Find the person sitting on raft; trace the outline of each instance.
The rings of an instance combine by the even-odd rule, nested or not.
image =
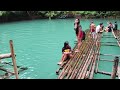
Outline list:
[[[62,49],[62,58],[60,62],[58,62],[58,65],[61,65],[65,60],[70,59],[73,55],[72,54],[72,50],[70,45],[69,47],[69,42],[67,41],[65,42],[64,43],[64,47]]]
[[[108,26],[107,26],[105,31],[107,32],[111,32],[113,30],[113,26],[111,22],[110,21]]]

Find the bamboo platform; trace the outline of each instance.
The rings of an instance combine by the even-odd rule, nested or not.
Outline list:
[[[99,33],[96,40],[94,40],[90,37],[89,32],[90,34],[89,30],[86,30],[86,38],[84,42],[83,40],[81,46],[79,50],[79,51],[81,51],[76,53],[75,51],[77,47],[77,42],[73,50],[73,56],[70,60],[66,60],[60,67],[56,72],[57,76],[58,74],[58,79],[93,79],[94,74],[98,74],[97,73],[111,76],[112,79],[116,79],[114,78],[117,77],[120,79],[120,66],[118,66],[119,60],[118,58],[117,63],[115,58],[115,60],[100,59],[101,54],[102,55],[107,56],[111,56],[119,58],[120,57],[120,55],[104,54],[100,53],[100,47],[105,45],[108,46],[119,46],[118,42],[120,42],[120,32],[119,30],[115,31],[112,31],[112,34],[114,35],[102,35],[102,33]],[[115,62],[114,63],[113,68],[111,68],[112,70],[112,72],[100,71],[99,71],[98,67],[99,65],[99,61]],[[117,40],[117,42],[100,42],[101,37],[102,38],[116,38]]]
[[[96,40],[94,40],[91,38],[90,37],[89,33],[90,33],[87,29],[86,34],[86,40],[82,42],[81,46],[79,50],[81,51],[76,53],[77,52],[73,52],[74,57],[69,60],[63,65],[61,65],[61,66],[56,72],[58,75],[58,79],[93,79],[94,72],[96,67],[97,60],[98,60],[100,45],[101,34],[98,34],[98,36]],[[77,43],[74,48],[74,51],[75,51],[75,50],[77,46]]]

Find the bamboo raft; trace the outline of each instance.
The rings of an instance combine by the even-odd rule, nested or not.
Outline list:
[[[100,39],[103,38],[118,38],[116,39],[120,40],[119,38],[120,32],[118,31],[116,32],[112,32],[113,34],[113,36],[102,37],[102,33],[99,33],[96,40],[94,40],[90,37],[89,32],[90,34],[89,30],[86,30],[86,38],[84,42],[83,40],[81,46],[79,50],[81,51],[79,52],[74,52],[73,52],[73,56],[75,56],[70,59],[71,60],[66,60],[60,67],[56,72],[57,76],[58,74],[58,79],[93,79],[94,73],[97,74],[97,73],[106,75],[110,75],[112,79],[115,79],[115,77],[119,77],[120,80],[120,66],[118,66],[119,60],[117,60],[117,64],[116,65],[116,60],[117,59],[113,60],[100,59],[100,55],[110,56],[119,57],[120,55],[103,54],[100,53],[100,46],[106,45],[106,46],[110,45],[108,46],[118,46],[117,43],[118,42],[100,42]],[[113,68],[112,72],[99,71],[98,67],[99,65],[99,61],[105,61],[114,62]],[[77,48],[77,42],[75,46],[73,49],[73,51]],[[119,32],[119,35],[118,33]]]
[[[93,79],[94,72],[96,65],[97,60],[98,60],[100,45],[101,34],[99,34],[96,40],[93,40],[93,39],[88,36],[90,36],[89,33],[90,33],[87,29],[86,34],[86,40],[82,42],[80,49],[80,52],[77,53],[73,52],[74,57],[69,60],[68,60],[62,65],[61,66],[56,72],[58,75],[59,73],[58,79]],[[77,45],[77,43],[74,48],[74,50],[76,49]]]

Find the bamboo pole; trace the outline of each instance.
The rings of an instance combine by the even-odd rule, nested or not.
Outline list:
[[[100,44],[103,46],[117,46],[119,45],[113,44]]]
[[[76,59],[76,57],[77,55],[79,55],[79,53],[76,54],[76,56],[74,56],[74,58],[71,60],[71,63],[68,66],[64,74],[63,75],[61,79],[64,78],[64,76],[66,76],[67,74],[69,74],[69,70],[70,70],[70,68],[72,68],[73,67],[73,65]],[[79,47],[82,48],[82,47]],[[83,44],[83,43],[82,43]],[[81,46],[82,46],[82,45]],[[71,71],[70,71],[71,72]]]
[[[61,77],[58,77],[60,79],[60,78],[62,79],[63,78],[67,75],[67,78],[69,78],[69,75],[72,75],[70,73],[71,72],[71,69],[75,69],[73,68],[74,66],[73,64],[75,64],[75,61],[73,60],[78,59],[75,57],[78,56],[80,53],[75,53],[76,56],[75,56],[71,59],[71,62],[69,62],[69,64],[67,63],[68,66],[66,66],[66,69],[64,67],[60,74],[62,73]],[[82,48],[83,42],[80,48]],[[63,71],[63,70],[65,70]],[[80,49],[81,50],[81,49]],[[69,75],[68,75],[69,74]],[[60,75],[59,76],[60,76]]]
[[[16,62],[14,51],[13,45],[13,41],[11,39],[10,42],[10,47],[12,58],[12,60],[14,68],[15,75],[16,79],[20,78],[18,76],[18,72]]]
[[[65,66],[68,62],[68,61],[67,59],[66,63],[65,63],[61,65],[60,64],[60,68],[56,71],[56,73],[58,76],[60,72]],[[73,51],[76,49],[77,45],[75,45],[75,48],[74,46]],[[73,53],[74,55],[74,52]]]
[[[81,56],[79,53],[80,57],[78,57],[78,62],[75,67],[71,74],[70,79],[74,79],[77,73],[77,71],[81,65],[84,61],[84,55],[82,54],[86,54],[87,49],[86,51],[87,48],[88,50],[88,46],[85,42],[84,48],[82,50],[84,51],[79,50],[81,51]]]
[[[100,55],[107,56],[115,56],[113,57],[117,56],[120,57],[120,55],[116,55],[108,54],[101,54],[100,52]]]
[[[103,43],[118,43],[116,42],[100,42]]]
[[[6,53],[8,54],[0,54],[0,59],[9,58],[11,58],[11,53]],[[16,55],[15,54],[15,56],[16,56]]]
[[[96,63],[96,60],[97,56],[94,56],[95,54],[98,50],[97,46],[95,45],[96,43],[98,38],[99,40],[99,35],[93,44],[94,44],[93,47],[94,45],[94,49],[95,47],[97,48],[93,51],[95,52],[92,52],[92,56],[93,55],[91,63],[89,67],[89,72],[88,70],[87,75],[88,77],[90,73],[90,78],[92,77],[93,78],[94,71]],[[84,77],[81,77],[81,79],[84,79]],[[91,75],[90,72],[90,70],[91,71]]]
[[[115,38],[113,37],[101,37],[104,38]]]
[[[81,56],[79,59],[79,61],[74,70],[73,70],[70,78],[73,79],[74,79],[77,74],[77,71],[81,68],[83,63],[85,62],[84,58],[85,58],[84,54],[87,55],[87,53],[85,52],[87,52],[89,48],[88,49],[88,44],[87,47],[85,43],[84,47],[85,45],[84,50],[80,56]],[[85,48],[86,48],[86,49],[85,50]]]
[[[14,74],[14,73],[8,70],[1,67],[0,66],[0,70],[4,71],[8,73]]]
[[[101,71],[97,70],[99,71],[96,73],[108,75],[111,76],[111,73],[109,72]]]
[[[112,79],[115,79],[116,77],[117,69],[118,67],[119,57],[115,57],[114,61],[113,70],[111,76]]]
[[[73,58],[70,63],[71,65],[66,66],[66,70],[65,67],[63,69],[61,72],[63,72],[60,78],[58,77],[60,79],[64,78],[66,76],[67,78],[70,78],[71,77],[71,70],[73,69],[74,71],[77,66],[76,66],[79,62],[73,62],[73,60],[76,58]],[[79,57],[78,53],[76,56]],[[80,51],[81,51],[81,48]],[[69,64],[67,63],[67,64]],[[75,64],[77,64],[75,65]],[[63,70],[64,70],[64,71]],[[60,73],[61,74],[61,73]],[[59,76],[60,76],[60,75]],[[69,77],[70,76],[70,77]]]
[[[92,44],[91,39],[92,38],[89,39],[90,41],[89,43],[90,43],[91,41],[91,43],[91,44],[89,44],[87,44],[87,40],[86,43],[88,46],[89,46],[88,49],[89,49],[87,53],[86,52],[86,56],[88,56],[88,57],[84,57],[83,61],[79,67],[77,72],[78,72],[75,78],[76,79],[78,79],[79,75],[81,72],[86,62],[87,58],[89,58],[89,54],[90,54],[92,46]]]
[[[85,56],[83,56],[88,54],[86,53],[90,50],[87,49],[91,49],[89,47],[89,43],[88,45],[86,40],[85,42],[84,48],[85,47],[84,49],[83,47],[84,52],[83,50],[81,57],[80,56],[79,61],[76,67],[72,72],[70,79],[73,79],[77,76],[78,72],[82,67],[85,62],[84,58],[85,60]],[[88,40],[88,37],[87,38]],[[80,49],[80,51],[81,51],[81,50]]]
[[[82,75],[81,77],[81,79],[84,79],[86,75],[87,74],[91,73],[90,72],[90,69],[88,73],[87,72],[87,68],[88,70],[89,65],[91,65],[91,64],[94,60],[93,61],[94,57],[92,57],[95,52],[94,49],[91,54],[90,53],[91,57],[88,63],[86,63],[85,68],[85,70],[83,67],[83,72],[84,70],[83,74],[82,73],[80,74],[78,78],[80,79],[80,75]],[[92,48],[95,48],[95,43],[97,40],[97,39],[94,41],[93,42],[94,46],[93,44],[94,47]],[[91,60],[91,61],[90,62],[90,60]]]
[[[117,39],[117,38],[113,30],[112,29],[112,33],[115,39]]]
[[[114,62],[114,60],[102,59],[99,60],[101,61],[105,61],[110,62]],[[119,62],[120,64],[120,61]]]
[[[83,72],[87,70],[87,67],[88,67],[91,61],[91,59],[88,58],[85,63],[78,77],[78,79],[80,79],[82,75],[82,74],[85,76],[85,75],[84,75],[85,74],[85,72]],[[91,51],[88,57],[90,57],[91,53],[92,53],[92,48]],[[92,59],[92,56],[91,56]],[[83,73],[84,73],[84,74]]]
[[[96,61],[98,60],[96,60],[98,57],[98,55],[95,55],[94,58],[93,66],[92,69],[89,79],[93,79],[94,74],[96,65]],[[98,47],[97,50],[98,53],[100,48],[100,47]]]
[[[118,73],[118,79],[120,79],[120,66],[118,66],[117,75]]]
[[[67,68],[70,64],[72,61],[72,59],[70,59],[66,65],[65,64],[65,68],[64,66],[61,72],[58,77],[58,79],[62,79],[61,78],[66,70],[67,70]],[[76,53],[73,53],[73,54],[75,57]],[[76,44],[76,46],[77,46],[77,45]],[[73,57],[73,58],[74,58],[74,57]]]
[[[120,41],[117,41],[119,48],[120,46]]]

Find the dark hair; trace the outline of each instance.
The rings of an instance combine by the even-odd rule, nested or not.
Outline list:
[[[117,23],[117,22],[118,21],[114,22]]]
[[[67,41],[64,42],[64,46],[65,48],[68,44],[69,46],[69,42]]]
[[[100,23],[100,25],[103,25],[103,23]]]
[[[75,18],[78,19],[78,23],[77,23],[79,26],[80,20],[79,18]]]
[[[112,24],[110,21],[109,24]]]

